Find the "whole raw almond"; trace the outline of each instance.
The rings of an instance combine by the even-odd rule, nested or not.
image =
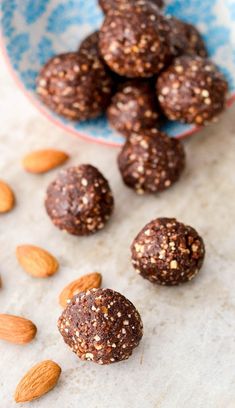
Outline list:
[[[16,252],[17,257],[20,264],[26,272],[35,277],[44,278],[48,277],[56,273],[58,269],[59,265],[55,257],[45,250],[36,246],[30,245],[21,245],[17,247]]]
[[[32,152],[26,155],[23,159],[22,163],[25,170],[29,172],[38,174],[39,173],[44,173],[53,169],[58,166],[63,164],[69,157],[70,156],[66,153],[62,151],[50,149],[46,149],[44,150],[40,150]]]
[[[31,342],[36,335],[37,329],[33,322],[29,320],[22,317],[17,316],[8,314],[0,314],[0,339],[17,344],[25,344]]]
[[[14,397],[17,403],[22,402],[28,402],[38,398],[50,391],[57,383],[61,373],[61,369],[58,364],[50,360],[46,360],[39,363],[34,366],[26,373],[17,386]]]
[[[15,199],[14,194],[11,188],[7,183],[2,180],[0,180],[0,213],[4,213],[8,212],[13,208],[15,203]]]
[[[83,275],[83,276],[67,285],[62,291],[59,297],[59,302],[62,307],[66,307],[67,303],[67,301],[71,299],[72,297],[81,292],[86,291],[93,288],[99,288],[101,284],[102,279],[102,275],[99,273],[90,273],[92,274]]]

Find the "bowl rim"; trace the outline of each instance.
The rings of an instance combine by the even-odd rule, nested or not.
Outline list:
[[[101,144],[106,146],[117,147],[121,147],[124,143],[110,141],[99,139],[95,137],[85,133],[80,132],[62,123],[58,117],[58,119],[51,114],[49,110],[45,108],[41,102],[26,89],[23,83],[20,79],[16,71],[13,67],[5,45],[4,36],[1,29],[0,32],[0,49],[2,52],[3,60],[4,60],[9,71],[18,88],[26,98],[42,116],[46,117],[46,119],[56,126],[61,129],[65,132],[77,137],[78,137],[91,143],[96,143]],[[178,136],[176,138],[181,140],[191,136],[195,133],[199,132],[203,127],[197,126],[193,126],[192,128],[182,133]],[[228,97],[227,103],[227,107],[230,107],[235,101],[235,92]]]

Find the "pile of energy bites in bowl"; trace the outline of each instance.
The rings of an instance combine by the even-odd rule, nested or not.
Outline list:
[[[105,15],[103,23],[99,30],[86,37],[76,51],[53,56],[42,69],[37,79],[37,92],[43,103],[58,114],[75,121],[83,121],[95,118],[106,112],[110,125],[126,137],[126,141],[117,161],[124,183],[139,193],[161,191],[171,186],[179,177],[184,167],[184,151],[180,142],[169,138],[160,128],[165,120],[175,120],[190,124],[205,125],[212,121],[216,121],[218,116],[225,108],[228,85],[223,75],[207,57],[206,47],[200,34],[195,27],[173,17],[163,15],[163,0],[98,0]]]
[[[158,193],[168,188],[178,180],[185,166],[184,144],[161,131],[161,124],[166,120],[175,120],[198,125],[204,125],[215,120],[225,107],[228,85],[221,72],[207,57],[207,51],[202,38],[196,28],[173,17],[162,14],[163,0],[99,0],[100,5],[106,15],[100,30],[87,37],[76,51],[54,56],[48,61],[41,71],[37,80],[37,92],[43,102],[56,113],[72,120],[79,121],[95,118],[106,112],[110,125],[126,137],[126,141],[118,156],[118,164],[124,183],[138,193]],[[58,327],[65,341],[80,358],[105,364],[127,359],[142,337],[142,324],[140,316],[133,305],[121,295],[109,289],[92,289],[87,292],[83,292],[71,299],[59,320]],[[173,218],[166,217],[152,220],[139,233],[133,241],[131,247],[132,264],[137,272],[152,283],[173,286],[189,281],[195,277],[201,268],[205,254],[204,243],[197,231]],[[88,235],[102,230],[113,213],[114,199],[108,182],[98,169],[88,163],[60,171],[58,177],[48,186],[45,204],[48,215],[58,228],[74,235]]]

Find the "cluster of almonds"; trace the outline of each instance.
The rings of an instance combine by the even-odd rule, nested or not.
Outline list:
[[[59,296],[59,303],[65,309],[58,322],[58,327],[65,341],[82,360],[91,360],[100,364],[107,364],[126,359],[131,355],[133,350],[139,343],[142,337],[143,327],[140,316],[133,304],[122,295],[110,289],[100,289],[102,278],[100,273],[95,272],[83,276],[69,283],[61,292]],[[109,201],[113,202],[113,198],[107,182],[98,170],[88,164],[74,168],[69,168],[60,174],[67,174],[69,178],[65,178],[65,191],[62,184],[60,194],[66,191],[64,204],[66,209],[68,199],[72,207],[77,208],[77,223],[81,229],[81,234],[94,231],[101,228],[100,221],[95,221],[99,214],[106,216],[106,203],[110,213]],[[16,402],[28,402],[40,397],[56,386],[61,373],[61,367],[51,359],[40,362],[31,368],[23,377],[17,386],[14,397]],[[33,245],[26,244],[17,246],[16,255],[19,263],[26,273],[35,278],[47,278],[55,274],[59,268],[59,263],[53,255],[44,249]],[[37,333],[37,327],[32,321],[24,317],[8,314],[0,314],[0,339],[16,344],[23,345],[32,342]],[[61,151],[49,149],[32,152],[26,155],[22,163],[25,170],[31,173],[38,174],[44,173],[68,161],[69,155]],[[0,181],[0,210],[1,214],[7,213],[13,210],[16,201],[14,192],[5,181]],[[90,216],[94,217],[95,229],[91,228],[92,223],[86,223],[86,216],[79,219],[78,202],[89,204],[85,199],[88,185],[89,184],[89,193],[93,198],[90,207]],[[85,170],[88,182],[82,179],[80,192],[74,186],[73,174],[79,174]],[[68,231],[73,233],[73,218],[67,225]],[[88,205],[87,216],[89,211]]]

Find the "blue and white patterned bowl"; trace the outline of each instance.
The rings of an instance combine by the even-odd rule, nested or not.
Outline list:
[[[30,98],[44,114],[55,123],[66,130],[89,139],[114,145],[120,145],[123,141],[122,136],[111,129],[104,117],[94,120],[81,123],[75,123],[59,117],[40,104],[35,93],[35,79],[41,66],[54,54],[77,49],[79,43],[86,35],[99,27],[103,18],[102,13],[97,4],[96,0],[1,0],[1,13],[2,43],[3,52],[9,62],[15,77]],[[234,100],[235,94],[235,0],[167,0],[166,12],[196,25],[204,36],[210,56],[225,74],[230,86],[230,102]],[[184,137],[192,133],[197,129],[193,126],[180,124],[175,121],[166,125],[167,132],[174,137]]]

